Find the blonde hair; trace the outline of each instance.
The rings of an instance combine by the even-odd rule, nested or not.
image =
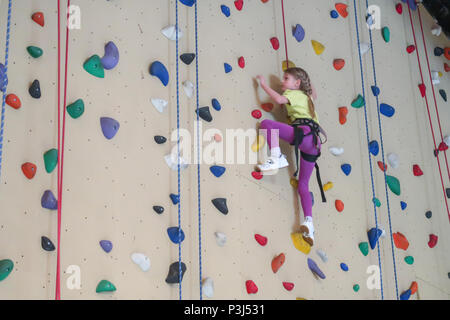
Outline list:
[[[299,89],[300,90],[308,96],[308,103],[309,111],[313,119],[317,117],[316,116],[314,104],[311,98],[312,92],[311,82],[309,76],[306,71],[301,68],[297,67],[293,68],[289,68],[285,70],[285,73],[292,75],[296,80],[301,80],[300,86]]]

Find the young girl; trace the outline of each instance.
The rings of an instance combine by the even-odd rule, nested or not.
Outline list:
[[[286,159],[285,155],[281,154],[278,137],[284,140],[295,146],[295,151],[298,165],[298,148],[301,152],[300,169],[298,180],[298,192],[300,197],[305,219],[300,228],[304,238],[311,246],[314,244],[314,230],[312,218],[312,199],[309,190],[309,181],[314,167],[316,167],[319,186],[322,187],[316,161],[320,155],[321,145],[321,141],[318,134],[321,133],[326,137],[325,133],[320,127],[313,100],[316,96],[315,91],[311,84],[308,74],[302,68],[290,68],[285,71],[282,82],[282,86],[283,94],[281,95],[267,86],[264,76],[257,76],[261,86],[264,90],[277,104],[285,105],[291,125],[271,120],[263,120],[261,124],[261,129],[266,129],[266,139],[270,149],[271,155],[264,163],[257,166],[262,172],[273,171],[285,167],[289,165]],[[322,201],[326,201],[321,187]]]

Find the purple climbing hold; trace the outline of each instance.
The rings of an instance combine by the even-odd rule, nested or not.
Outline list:
[[[107,117],[101,117],[100,120],[101,128],[104,135],[107,139],[112,139],[116,134],[119,129],[120,126],[119,122],[114,119]]]
[[[53,194],[52,191],[48,190],[46,190],[43,195],[41,199],[41,203],[42,207],[51,210],[56,210],[58,209],[58,205],[57,200]]]
[[[113,246],[112,242],[108,240],[101,240],[99,243],[102,249],[107,253],[108,253],[112,250]]]
[[[325,279],[326,277],[325,275],[320,269],[317,265],[312,259],[308,258],[307,261],[309,269],[316,275],[322,279]]]
[[[305,35],[305,31],[301,25],[299,24],[298,23],[294,29],[293,27],[293,35],[298,42],[300,42],[304,39]]]
[[[101,60],[102,66],[103,64],[104,69],[109,70],[113,69],[118,63],[119,61],[119,52],[117,46],[111,41],[105,45],[105,54]]]

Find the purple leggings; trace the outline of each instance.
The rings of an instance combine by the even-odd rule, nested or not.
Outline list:
[[[312,217],[312,199],[309,190],[309,181],[313,170],[315,166],[315,163],[307,161],[300,157],[300,164],[298,176],[298,191],[301,201],[301,203],[305,217],[308,216]],[[287,124],[271,120],[262,120],[260,129],[267,129],[266,139],[270,148],[279,147],[279,138],[292,144],[294,140],[294,128]],[[309,135],[304,137],[303,141],[299,147],[299,150],[308,154],[317,155],[319,152],[321,147],[320,138],[317,142],[317,148],[314,144],[313,139],[313,135]],[[305,135],[309,133],[312,130],[307,126],[301,126]]]

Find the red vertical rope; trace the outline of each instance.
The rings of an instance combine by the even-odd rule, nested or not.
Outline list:
[[[418,62],[419,69],[422,83],[424,83],[423,78],[422,70],[420,60],[417,44],[414,28],[409,3],[408,4],[408,8],[411,26],[415,45],[416,49],[416,53]],[[449,217],[449,223],[450,221],[450,213],[448,205],[446,193],[443,180],[442,173],[439,160],[439,156],[437,153],[436,158],[438,166],[441,182],[442,187],[444,195],[444,200],[446,205],[448,217]],[[426,92],[425,93],[425,98],[428,115],[432,135],[435,149],[437,149],[436,147],[436,143],[434,133],[434,131],[431,119],[429,107]]]
[[[286,56],[286,67],[287,69],[289,65],[288,60],[288,52],[287,43],[286,30],[285,21],[284,4],[284,0],[281,0],[282,10],[283,25],[284,31],[285,50]]]

